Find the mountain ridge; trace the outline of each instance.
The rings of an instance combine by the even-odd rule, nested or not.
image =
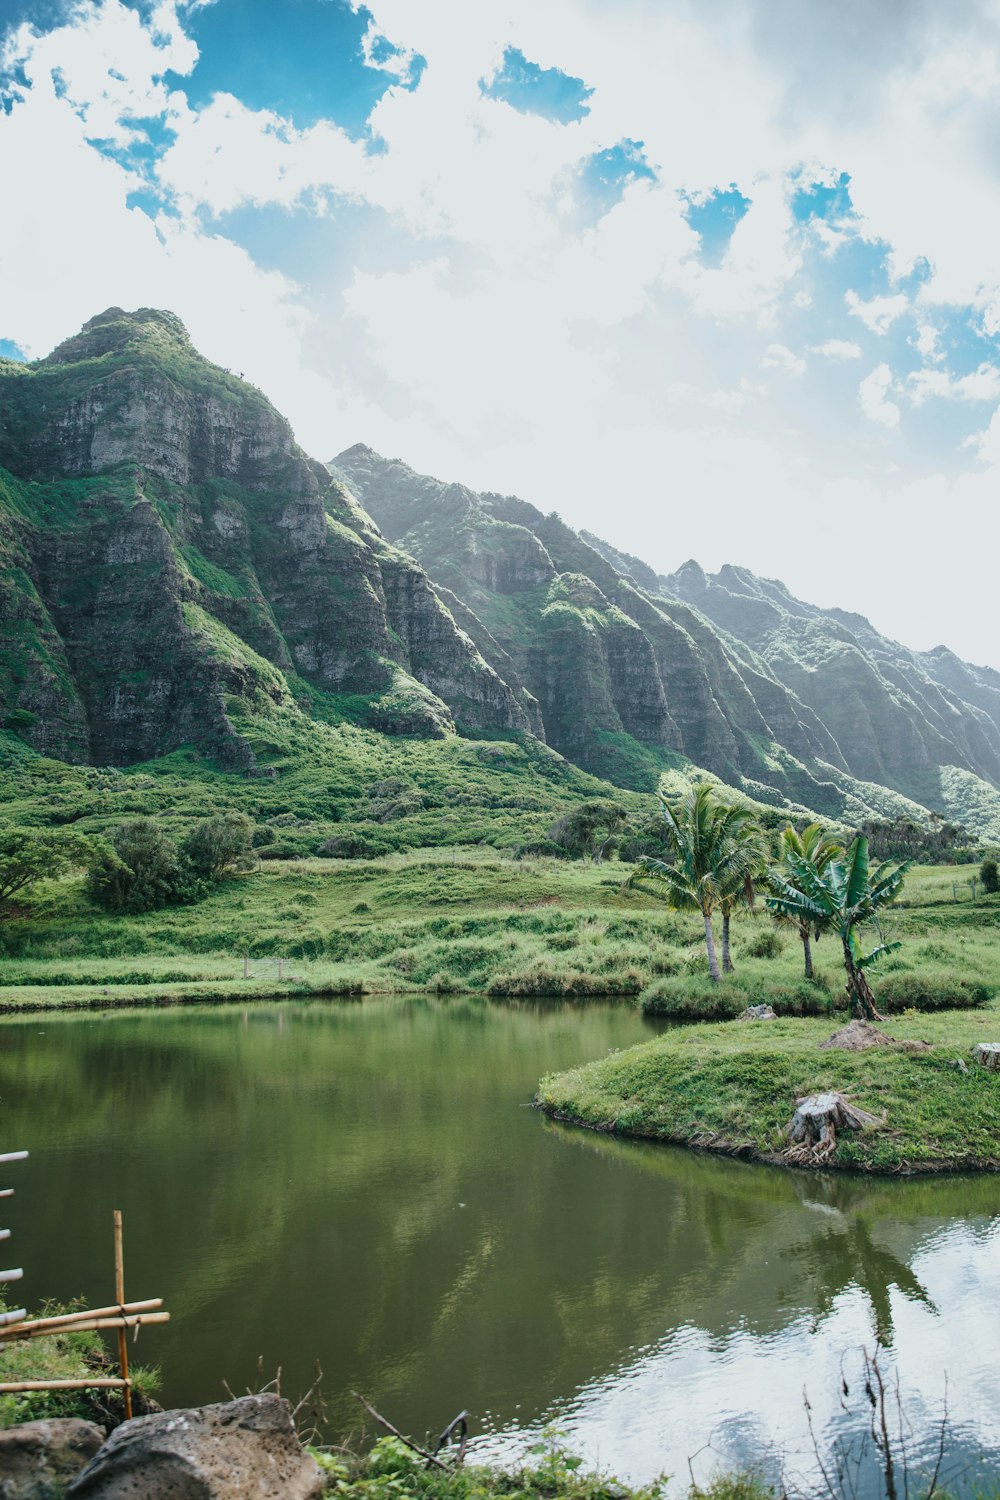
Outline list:
[[[606,784],[646,792],[706,772],[777,809],[856,822],[865,817],[972,811],[971,827],[1000,839],[1000,674],[963,662],[945,647],[915,654],[879,635],[864,618],[805,604],[781,584],[731,564],[710,576],[691,560],[669,576],[520,499],[438,481],[357,443],[325,467],[298,448],[288,422],[253,385],[203,359],[171,312],[109,308],[32,365],[0,359],[0,724],[37,753],[68,763],[131,767],[189,746],[242,776],[272,775],[270,744],[315,734],[319,725],[349,724],[389,737],[519,740],[545,766],[577,767]]]

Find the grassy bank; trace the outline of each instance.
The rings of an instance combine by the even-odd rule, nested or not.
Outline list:
[[[470,993],[499,997],[617,995],[647,999],[652,1014],[698,1014],[707,971],[700,920],[668,912],[647,892],[621,890],[629,866],[560,861],[539,856],[516,861],[491,850],[448,849],[362,860],[267,861],[256,873],[224,881],[200,904],[133,916],[109,916],[87,902],[80,879],[42,885],[0,927],[0,1011],[251,1000],[265,997],[407,992]],[[915,869],[906,884],[907,905],[892,914],[892,928],[904,947],[879,971],[878,985],[889,1007],[923,1006],[973,988],[979,999],[991,997],[1000,985],[1000,897],[972,897],[967,883],[953,901],[954,867]],[[727,1011],[784,992],[792,1010],[801,1009],[802,954],[794,933],[775,931],[763,912],[733,923],[737,974]],[[833,944],[816,945],[815,1008],[826,1009],[840,1001],[843,981]]]
[[[593,1128],[772,1161],[780,1160],[796,1096],[838,1090],[881,1121],[861,1134],[842,1135],[828,1166],[885,1173],[1000,1169],[1000,1077],[973,1066],[966,1075],[953,1065],[977,1042],[1000,1040],[1000,1013],[994,1004],[983,1010],[902,1017],[886,1023],[885,1030],[897,1041],[927,1041],[927,1051],[882,1046],[860,1053],[818,1049],[831,1032],[830,1020],[803,1019],[705,1025],[674,1029],[656,1040],[543,1080],[537,1101],[548,1114]]]

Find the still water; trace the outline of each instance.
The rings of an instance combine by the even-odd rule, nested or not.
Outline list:
[[[865,1405],[857,1377],[862,1345],[900,1378],[911,1452],[928,1459],[948,1400],[950,1485],[970,1492],[1000,1465],[1000,1178],[876,1181],[796,1174],[612,1139],[551,1124],[527,1106],[540,1075],[642,1040],[653,1028],[626,1005],[504,1005],[420,997],[23,1020],[0,1026],[0,1149],[30,1149],[29,1162],[3,1169],[18,1194],[3,1208],[14,1233],[5,1263],[25,1266],[24,1296],[113,1301],[112,1208],[124,1210],[128,1296],[163,1295],[172,1323],[142,1332],[134,1357],[161,1365],[165,1405],[218,1400],[280,1367],[285,1394],[302,1394],[319,1359],[334,1433],[360,1428],[356,1389],[405,1430],[424,1434],[468,1407],[487,1451],[514,1458],[547,1423],[584,1457],[637,1481],[666,1470],[684,1484],[723,1465],[752,1463],[795,1484],[838,1444],[872,1493],[871,1456],[860,1457]]]

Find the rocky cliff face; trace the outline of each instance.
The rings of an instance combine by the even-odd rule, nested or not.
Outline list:
[[[35,366],[0,363],[0,606],[0,717],[39,750],[68,759],[127,765],[191,742],[235,768],[251,769],[252,758],[232,718],[297,701],[343,711],[387,732],[443,735],[461,726],[486,736],[527,728],[528,719],[512,690],[488,664],[410,559],[388,544],[349,494],[295,446],[289,426],[257,390],[199,357],[174,316],[145,309],[131,315],[111,308]]]
[[[460,601],[483,653],[518,691],[522,704],[535,699],[550,744],[582,766],[626,785],[644,785],[679,755],[768,800],[779,797],[831,815],[856,816],[914,811],[913,803],[963,816],[978,798],[1000,810],[1000,674],[970,667],[943,648],[921,656],[882,638],[866,620],[797,601],[783,585],[730,566],[711,578],[693,561],[666,578],[640,560],[519,500],[443,484],[359,445],[339,455],[332,464],[387,535],[418,558],[434,583]],[[955,786],[975,787],[975,797],[957,795]]]

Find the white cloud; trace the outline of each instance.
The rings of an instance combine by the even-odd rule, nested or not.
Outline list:
[[[616,540],[667,568],[692,551],[718,567],[701,520],[711,507],[730,557],[809,591],[812,557],[789,531],[756,522],[805,496],[844,505],[843,535],[877,533],[919,578],[921,539],[911,523],[926,503],[984,505],[1000,442],[991,429],[959,454],[977,400],[995,399],[992,367],[956,378],[939,371],[938,306],[962,305],[991,333],[1000,329],[1000,167],[992,143],[998,31],[985,10],[943,30],[922,6],[892,16],[862,6],[865,46],[852,51],[819,7],[798,27],[779,26],[774,0],[595,7],[578,0],[484,0],[455,22],[454,0],[371,0],[367,48],[390,82],[369,123],[381,149],[373,152],[329,120],[300,131],[276,113],[248,108],[235,87],[196,110],[183,91],[196,52],[171,4],[150,24],[117,0],[93,0],[47,34],[16,33],[31,87],[0,122],[0,192],[22,208],[0,236],[0,334],[39,354],[107,304],[173,306],[209,357],[245,370],[290,415],[305,446],[323,456],[361,437],[442,475],[518,492],[603,532],[612,494]],[[294,212],[337,216],[346,202],[369,234],[353,258],[306,281],[268,271],[211,228],[211,215],[265,203]],[[497,68],[508,45],[593,87],[586,118],[565,127],[482,96],[477,82]],[[815,402],[804,353],[845,361],[861,358],[856,319],[874,334],[909,332],[926,368],[900,384],[882,362],[834,412]],[[640,140],[657,179],[633,182],[597,222],[582,228],[577,194],[581,163],[623,139]],[[894,443],[898,473],[886,470],[884,429],[899,427],[903,397],[915,403],[947,398],[956,453],[941,452],[941,474],[926,476],[923,458]],[[125,148],[142,136],[149,114],[176,133],[154,180],[169,209],[154,222],[126,201],[139,179],[92,145],[98,137]],[[684,207],[734,183],[751,203],[718,265],[706,265]],[[881,296],[844,295],[837,254],[817,258],[847,238],[888,263],[889,285]],[[800,182],[833,185],[846,170],[858,218],[796,220],[791,196]],[[889,599],[888,584],[856,573],[847,542],[830,541],[848,606]],[[945,538],[933,559],[939,576],[964,576],[960,544]],[[901,591],[891,605],[916,633],[930,627]],[[892,284],[925,257],[919,293]],[[417,52],[428,60],[418,88],[407,90]],[[948,616],[977,645],[968,609]],[[981,489],[961,489],[964,463]]]
[[[862,357],[862,349],[855,341],[832,338],[819,345],[812,346],[812,351],[828,358],[839,361],[847,361]]]
[[[995,401],[1000,398],[1000,369],[993,365],[982,363],[977,369],[962,376],[955,376],[946,370],[925,368],[911,373],[907,378],[907,393],[914,406],[921,407],[931,396],[960,401]]]
[[[888,393],[893,387],[893,374],[888,364],[882,362],[859,384],[859,402],[861,409],[870,420],[888,428],[896,428],[900,420],[900,407],[888,399]]]
[[[869,330],[879,335],[883,335],[887,333],[892,323],[909,308],[909,299],[903,294],[874,297],[866,301],[861,299],[855,291],[849,289],[845,294],[845,301],[851,313],[861,319]]]
[[[805,374],[807,367],[807,361],[780,343],[772,343],[767,346],[761,362],[762,368],[773,368],[793,376],[800,376]]]

